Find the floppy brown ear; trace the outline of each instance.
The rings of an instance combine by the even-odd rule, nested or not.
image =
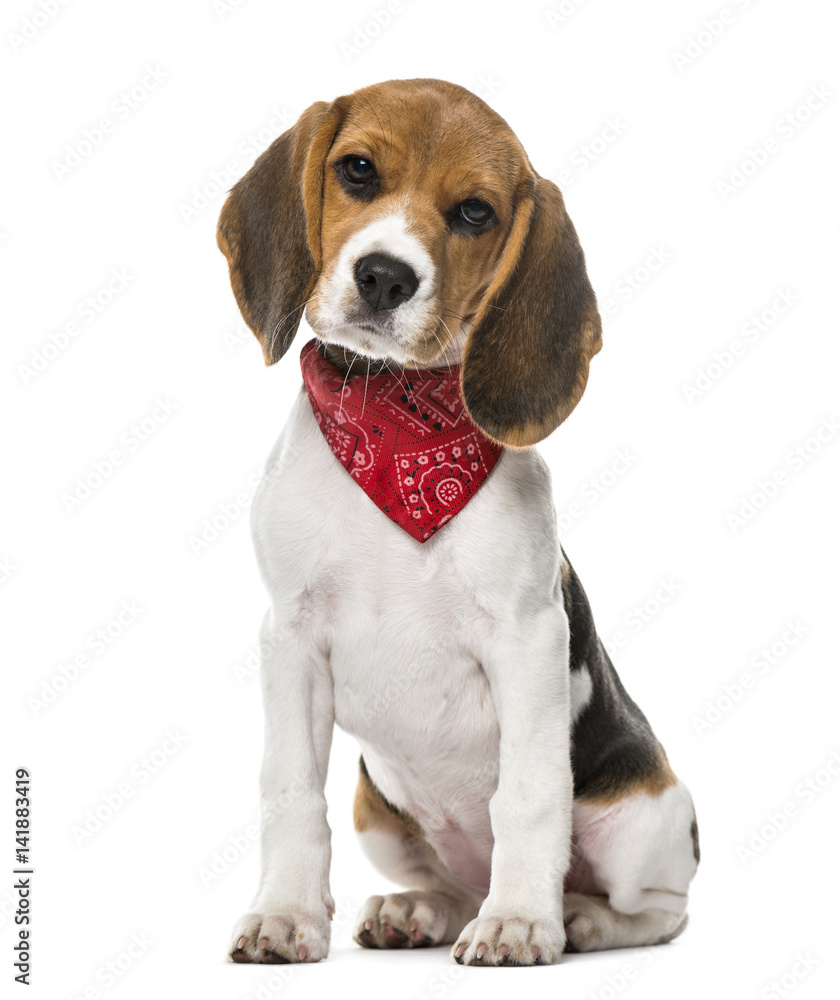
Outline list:
[[[595,297],[586,273],[584,255],[559,190],[551,181],[535,176],[515,208],[513,223],[494,278],[478,310],[465,349],[462,367],[462,392],[469,415],[488,437],[504,445],[524,447],[544,439],[570,414],[580,399],[587,381],[590,360],[601,348],[601,324]]]
[[[262,346],[266,364],[273,364],[282,357],[292,341],[320,269],[320,228],[325,159],[343,118],[345,99],[313,104],[301,116],[297,123],[275,140],[231,190],[219,218],[216,242],[228,260],[232,288],[242,315]]]

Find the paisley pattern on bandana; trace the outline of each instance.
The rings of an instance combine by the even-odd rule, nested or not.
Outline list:
[[[426,541],[461,510],[489,476],[503,448],[490,440],[469,420],[461,395],[459,367],[407,371],[399,374],[346,377],[318,352],[315,339],[305,345],[300,357],[304,381],[317,424],[338,461],[385,515],[420,542]]]

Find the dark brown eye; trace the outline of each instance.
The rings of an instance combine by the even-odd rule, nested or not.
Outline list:
[[[459,211],[462,218],[467,222],[473,225],[478,226],[483,224],[489,220],[493,214],[492,207],[477,199],[470,199],[463,202],[459,205]]]
[[[374,166],[369,160],[359,157],[350,157],[344,161],[343,168],[343,172],[346,179],[352,183],[357,184],[361,184],[368,183],[376,177],[376,172]]]

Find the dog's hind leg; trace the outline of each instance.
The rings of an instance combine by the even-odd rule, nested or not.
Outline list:
[[[687,914],[656,908],[650,908],[635,914],[624,914],[614,909],[606,896],[565,893],[564,898],[564,918],[567,937],[567,951],[581,951],[602,950],[627,947],[644,947],[668,942],[679,935],[684,929],[688,920]]]
[[[564,920],[567,937],[567,950],[586,951],[655,945],[670,941],[683,931],[688,921],[686,913],[688,887],[699,862],[697,828],[691,798],[685,785],[678,781],[658,796],[640,792],[610,801],[574,801],[574,837],[576,860],[564,894]]]
[[[366,855],[386,877],[409,888],[403,892],[370,897],[359,911],[353,936],[360,945],[371,948],[397,948],[424,947],[454,942],[465,925],[477,915],[482,896],[452,877],[411,818],[387,802],[370,779],[362,761],[354,805],[354,822]]]

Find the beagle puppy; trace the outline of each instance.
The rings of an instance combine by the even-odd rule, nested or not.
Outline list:
[[[364,948],[409,948],[451,943],[454,961],[469,965],[555,964],[563,953],[670,942],[686,925],[687,890],[700,858],[691,794],[675,774],[644,716],[623,687],[595,629],[585,593],[558,540],[549,469],[533,446],[553,431],[580,401],[602,329],[580,244],[557,186],[537,174],[508,124],[470,91],[445,81],[391,80],[308,108],[231,190],[219,218],[218,237],[239,308],[271,365],[287,353],[304,312],[316,338],[302,348],[302,385],[253,501],[252,528],[260,571],[271,600],[260,634],[266,745],[262,770],[261,878],[256,898],[234,929],[228,955],[236,963],[316,962],[327,957],[334,904],[329,888],[330,844],[324,789],[334,723],[359,740],[361,753],[354,823],[372,864],[407,891],[371,896],[359,913],[353,937]]]

